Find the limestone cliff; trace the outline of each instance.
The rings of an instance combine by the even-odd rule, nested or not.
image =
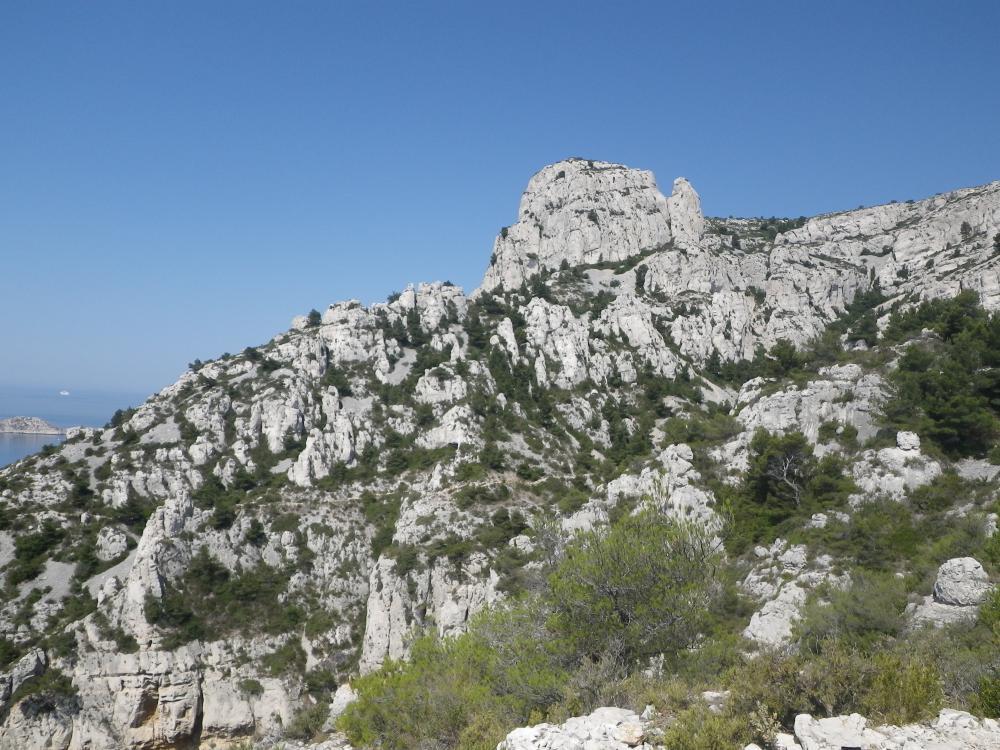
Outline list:
[[[854,363],[825,367],[806,382],[747,381],[737,388],[717,375],[718,367],[773,348],[781,339],[802,346],[842,316],[860,293],[878,289],[883,296],[873,313],[883,326],[890,307],[973,289],[989,309],[1000,309],[1000,258],[991,240],[1000,229],[1000,182],[930,198],[795,221],[703,218],[695,188],[680,177],[664,197],[651,173],[605,162],[570,159],[545,167],[529,181],[514,224],[500,232],[481,287],[470,296],[447,282],[413,285],[385,303],[336,302],[318,316],[302,316],[269,343],[201,365],[106,429],[73,431],[59,449],[0,470],[0,499],[12,520],[0,529],[0,557],[7,583],[0,611],[0,629],[10,657],[0,684],[0,748],[157,748],[222,745],[252,736],[279,737],[298,710],[329,698],[334,687],[393,658],[405,658],[412,632],[429,627],[444,635],[460,633],[471,615],[515,589],[540,555],[542,529],[556,528],[562,539],[644,502],[715,528],[721,522],[704,467],[734,480],[744,468],[755,430],[802,431],[819,454],[839,450],[837,435],[849,428],[860,442],[876,436],[886,374]],[[839,580],[832,560],[812,559],[782,539],[755,550],[742,587],[761,607],[746,627],[749,639],[780,644],[809,590]],[[890,495],[930,482],[942,468],[903,432],[897,445],[877,445],[846,457],[863,495]],[[731,417],[732,428],[707,449],[676,433],[678,421],[712,410]],[[43,674],[53,681],[45,711],[37,711],[29,689]]]

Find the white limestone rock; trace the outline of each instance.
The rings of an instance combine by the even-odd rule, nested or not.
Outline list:
[[[971,557],[949,559],[939,567],[933,593],[935,600],[941,603],[956,606],[977,606],[985,600],[992,588],[988,575],[979,562]]]
[[[571,159],[547,166],[531,178],[520,202],[517,222],[501,231],[494,244],[493,255],[479,291],[516,288],[541,270],[556,269],[565,261],[572,266],[608,261],[618,261],[647,250],[662,246],[671,240],[671,212],[666,198],[660,193],[652,173],[605,162]],[[698,224],[686,214],[693,208],[691,196],[686,194],[677,204],[676,213],[692,229]]]
[[[649,722],[630,710],[603,706],[587,716],[570,718],[561,725],[543,724],[515,729],[497,746],[497,750],[626,750],[630,748],[651,749],[652,745],[646,742],[649,737]]]
[[[913,724],[902,726],[870,726],[866,718],[857,714],[817,719],[807,714],[797,715],[795,722],[795,743],[785,745],[793,750],[840,750],[846,747],[856,747],[868,750],[915,750],[919,749],[950,750],[988,750],[1000,746],[1000,723],[993,719],[978,719],[965,712],[942,708],[935,720],[926,724]]]
[[[745,430],[724,446],[716,455],[732,469],[742,472],[748,468],[748,447],[757,429],[764,429],[772,433],[781,434],[790,431],[800,431],[813,443],[818,442],[820,427],[825,421],[856,427],[859,441],[866,440],[877,433],[876,418],[886,393],[884,381],[878,375],[865,373],[858,365],[849,364],[820,368],[816,378],[801,388],[794,386],[771,393],[766,392],[767,380],[757,378],[747,381],[741,388],[736,398],[736,416]]]
[[[668,201],[668,211],[670,219],[671,229],[675,241],[680,247],[697,246],[704,232],[704,219],[702,213],[699,195],[685,178],[679,177],[674,180],[672,193]]]
[[[413,630],[427,622],[433,622],[440,636],[457,635],[464,631],[469,618],[484,607],[498,600],[502,595],[498,590],[499,578],[481,554],[474,554],[464,565],[461,571],[453,571],[446,560],[439,560],[431,567],[423,566],[404,577],[396,573],[396,560],[382,555],[371,571],[365,631],[359,670],[363,675],[375,670],[387,659],[405,658],[409,651],[409,640]]]
[[[613,507],[624,498],[638,498],[645,499],[656,507],[680,520],[692,521],[711,529],[717,529],[721,522],[713,509],[715,499],[711,492],[698,486],[701,476],[693,465],[694,456],[690,446],[684,444],[668,445],[657,458],[662,470],[652,467],[645,467],[639,475],[624,474],[609,482],[606,488],[607,505]]]
[[[128,540],[124,531],[118,527],[112,526],[105,526],[98,533],[96,544],[96,554],[99,560],[107,562],[116,559],[125,553],[128,548]]]
[[[949,559],[939,567],[932,595],[924,598],[921,602],[908,604],[906,614],[912,627],[931,626],[936,627],[975,620],[980,606],[994,588],[987,574],[979,562],[970,557]]]
[[[851,497],[852,504],[856,505],[874,496],[883,495],[898,501],[902,500],[909,491],[928,484],[943,472],[939,462],[920,453],[919,438],[911,431],[897,434],[897,447],[866,451],[861,454],[858,461],[852,466],[852,475],[861,492]]]
[[[790,641],[795,624],[799,619],[799,612],[807,597],[807,590],[794,581],[782,586],[776,597],[766,602],[763,607],[752,615],[749,625],[742,631],[745,637],[763,646],[774,647],[780,646]]]

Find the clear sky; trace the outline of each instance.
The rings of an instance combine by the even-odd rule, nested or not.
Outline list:
[[[1000,178],[1000,2],[982,2],[512,2],[53,2],[0,2],[0,384],[150,391],[172,382],[190,361],[265,342],[299,313],[348,297],[374,302],[411,281],[449,279],[471,290],[482,275],[497,228],[514,220],[519,194],[534,170],[572,154],[653,169],[666,190],[676,175],[689,177],[712,215],[799,215],[912,198]]]

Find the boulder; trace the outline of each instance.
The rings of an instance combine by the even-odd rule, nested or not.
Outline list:
[[[955,606],[976,606],[984,601],[992,587],[986,572],[978,561],[970,557],[949,559],[939,567],[933,593],[935,601],[943,604]]]
[[[794,725],[795,737],[803,750],[841,750],[841,748],[868,748],[872,740],[872,733],[867,730],[867,720],[858,714],[820,719],[816,719],[806,714],[801,714],[796,717]]]
[[[128,548],[128,544],[127,537],[123,530],[115,526],[104,526],[98,534],[96,544],[96,556],[102,561],[111,561],[125,553]]]

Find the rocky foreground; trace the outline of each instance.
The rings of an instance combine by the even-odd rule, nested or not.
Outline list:
[[[865,750],[918,750],[965,748],[971,750],[989,750],[1000,746],[1000,723],[991,719],[978,719],[962,711],[942,710],[937,719],[926,724],[901,726],[871,726],[865,718],[857,714],[828,718],[815,718],[807,714],[800,715],[795,719],[794,734],[778,733],[773,746],[784,750],[842,750],[846,748],[861,748]],[[639,715],[627,710],[616,708],[599,708],[588,716],[571,719],[561,725],[554,726],[546,724],[513,730],[496,750],[627,750],[632,747],[641,750],[655,750],[664,746],[657,741],[663,734],[652,711]],[[745,750],[761,750],[756,744],[746,746]]]
[[[947,347],[969,313],[902,327],[892,315],[965,292],[984,316],[1000,307],[1000,182],[910,201],[802,219],[706,219],[693,186],[679,178],[664,196],[651,173],[600,161],[571,159],[546,167],[530,180],[514,223],[500,231],[481,288],[468,295],[447,281],[409,286],[383,303],[340,302],[294,319],[291,328],[262,346],[193,365],[176,382],[103,429],[74,429],[59,447],[0,470],[0,657],[0,748],[163,749],[311,740],[331,731],[347,685],[409,655],[415,635],[461,636],[480,613],[535,589],[577,536],[649,507],[718,536],[734,581],[727,626],[740,654],[797,654],[808,635],[802,630],[869,579],[893,593],[886,632],[894,638],[979,627],[996,583],[997,467],[992,423],[954,430],[920,399],[953,391],[910,388],[898,375]],[[796,742],[813,749],[821,732],[861,732],[859,747],[996,746],[996,724],[951,711],[930,726],[867,729],[860,719],[794,720]],[[603,708],[590,717],[512,732],[504,747],[601,748],[600,742],[654,742],[663,722]],[[942,677],[943,700],[960,709],[996,673],[992,660],[971,658]],[[754,515],[752,474],[781,512],[773,518]],[[958,369],[979,373],[989,394],[994,363],[981,361]],[[961,439],[982,433],[983,441],[969,449]],[[959,343],[987,335],[972,330]]]

